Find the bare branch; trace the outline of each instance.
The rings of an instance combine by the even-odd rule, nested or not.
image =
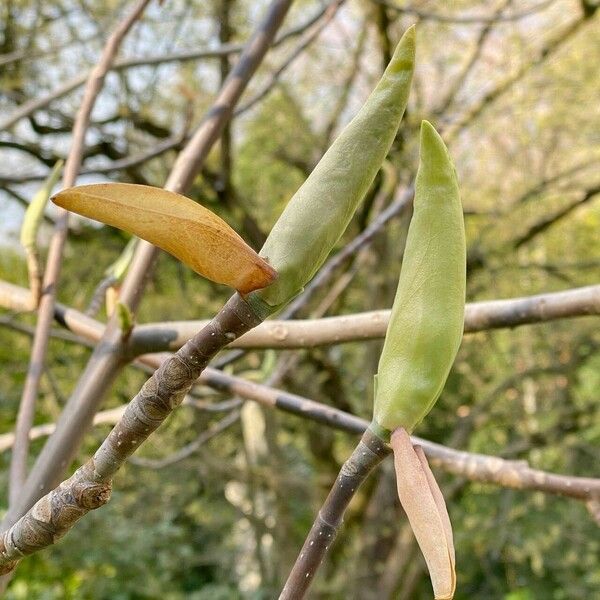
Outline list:
[[[573,211],[592,200],[600,193],[600,185],[599,186],[586,190],[582,197],[554,214],[545,216],[539,221],[530,227],[526,232],[516,239],[513,243],[514,248],[517,249],[532,240],[533,238],[542,233],[558,221],[570,215]]]
[[[273,348],[282,349],[309,348],[385,337],[390,310],[378,310],[361,313],[315,319],[287,320],[272,320],[264,322],[250,332],[231,343],[229,347],[238,348]],[[465,313],[465,334],[501,328],[509,328],[567,318],[600,315],[600,284],[568,290],[518,298],[467,303]],[[178,349],[208,321],[184,321],[178,322],[150,323],[136,326],[130,342],[130,352],[136,354]],[[78,335],[95,340],[102,335],[104,325],[67,306],[58,303],[55,308],[55,318],[62,325]],[[28,299],[28,290],[0,280],[0,305],[10,310],[23,311]]]
[[[124,346],[117,319],[112,317],[66,405],[57,424],[57,428],[38,456],[16,505],[10,508],[4,520],[4,526],[10,526],[58,482],[64,469],[74,457],[83,437],[90,426],[100,403],[124,363]],[[232,113],[233,109],[270,46],[293,0],[273,0],[254,34],[248,42],[238,62],[220,91],[212,108],[178,158],[165,185],[166,189],[185,194]],[[124,280],[119,300],[134,313],[141,299],[149,272],[158,254],[157,248],[141,240],[138,246],[128,273]]]
[[[307,348],[364,340],[384,338],[387,328],[390,310],[379,310],[360,313],[316,319],[266,321],[229,346],[233,348],[271,348],[284,349]],[[465,313],[465,334],[501,328],[508,328],[560,319],[594,315],[600,315],[600,284],[569,290],[518,298],[467,303]],[[134,355],[142,353],[178,349],[205,321],[186,321],[139,325],[130,339],[131,350]]]
[[[234,424],[239,420],[240,414],[240,410],[234,410],[228,415],[224,417],[216,423],[200,433],[196,439],[176,452],[162,459],[151,459],[133,456],[129,458],[129,462],[138,466],[155,469],[161,469],[175,464],[187,458],[197,452],[199,448]]]
[[[473,50],[469,58],[452,83],[450,89],[440,104],[434,111],[438,114],[444,114],[454,101],[457,95],[478,61],[489,36],[493,31],[495,26],[498,21],[497,19],[513,0],[501,0],[500,4],[494,14],[494,18],[485,23],[478,36]]]
[[[93,423],[95,425],[109,424],[113,425],[119,421],[125,410],[126,404],[118,407],[99,412],[95,415]],[[30,441],[49,436],[55,431],[56,427],[55,423],[46,423],[48,424],[39,425],[32,427],[29,432],[29,439]],[[15,436],[13,432],[0,435],[0,452],[3,452],[13,447]]]
[[[589,17],[584,14],[571,22],[562,32],[551,39],[540,49],[534,52],[534,58],[530,61],[523,64],[513,73],[496,84],[493,88],[480,98],[461,115],[448,126],[444,133],[445,140],[451,140],[483,114],[485,110],[530,72],[532,68],[537,67],[549,58],[580,30],[582,26],[589,21]]]
[[[29,366],[17,417],[15,440],[10,468],[9,487],[9,498],[11,506],[16,503],[26,478],[29,443],[28,432],[33,421],[37,393],[47,349],[51,323],[53,319],[56,287],[60,274],[62,254],[68,231],[68,212],[61,209],[56,219],[54,232],[50,244],[39,305],[38,317]],[[85,137],[91,112],[103,84],[105,76],[111,65],[123,39],[132,26],[141,16],[149,0],[138,0],[133,10],[116,28],[107,41],[98,63],[89,76],[81,105],[76,117],[73,129],[73,139],[64,170],[63,187],[72,187],[76,180],[81,163],[85,141]]]
[[[543,0],[536,5],[523,11],[505,15],[481,16],[470,16],[448,15],[422,10],[416,7],[408,6],[400,6],[388,0],[372,0],[376,3],[387,7],[401,14],[411,14],[421,19],[446,23],[470,24],[503,22],[519,20],[544,10],[554,3],[555,0]]]
[[[512,204],[511,210],[516,206],[527,202],[533,199],[539,194],[548,186],[570,176],[586,170],[591,167],[596,167],[600,161],[600,157],[594,156],[593,158],[585,160],[563,170],[555,172],[552,176],[543,178],[540,182],[529,188],[518,197]]]
[[[434,465],[472,481],[485,482],[520,489],[531,489],[583,500],[600,499],[600,479],[576,477],[552,474],[530,468],[525,461],[506,460],[491,456],[460,451],[413,436],[413,443],[421,446]],[[297,395],[244,379],[207,367],[198,378],[198,382],[214,389],[257,402],[267,407],[279,409],[349,433],[362,434],[368,426],[368,421],[340,410]],[[91,340],[99,340],[102,330],[102,324],[72,309],[68,309],[71,324],[81,319],[85,325],[81,328]],[[141,363],[156,369],[171,355],[161,354],[140,356]]]
[[[138,67],[159,65],[177,62],[182,62],[203,59],[218,59],[224,56],[241,53],[245,48],[244,44],[229,44],[213,49],[191,50],[168,54],[139,58],[121,59],[113,64],[111,70],[120,71]],[[85,73],[69,80],[45,96],[31,100],[23,104],[3,121],[0,121],[0,130],[6,130],[11,128],[20,120],[47,106],[53,102],[67,95],[85,83],[88,78],[89,74]],[[277,46],[294,37],[298,36],[320,19],[327,10],[327,4],[314,15],[298,26],[282,34],[272,45]]]
[[[281,76],[294,61],[312,44],[331,21],[345,0],[333,0],[327,8],[323,19],[316,27],[305,36],[278,69],[273,72],[269,79],[257,93],[247,102],[238,108],[235,112],[236,117],[246,112],[258,103],[274,89]]]
[[[525,461],[513,461],[491,456],[459,451],[413,436],[413,443],[420,445],[433,463],[448,471],[472,481],[485,482],[518,489],[531,489],[573,498],[589,502],[597,501],[600,497],[600,479],[558,475],[530,468]],[[258,402],[265,406],[279,409],[350,433],[363,434],[369,422],[338,409],[286,392],[264,385],[242,379],[208,367],[200,375],[198,382],[220,391]],[[160,367],[164,372],[170,355],[147,355],[139,359],[145,364],[154,368]],[[89,337],[96,340],[101,336],[102,325],[71,309],[71,319],[83,317],[84,322],[95,323],[93,330],[87,329]],[[131,450],[127,447],[126,454]]]

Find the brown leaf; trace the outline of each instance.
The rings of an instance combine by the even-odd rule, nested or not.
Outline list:
[[[453,592],[456,586],[455,577],[455,549],[453,539],[452,527],[446,504],[443,495],[439,486],[428,463],[426,456],[421,446],[415,445],[414,449],[420,461],[427,478],[430,489],[438,510],[442,523],[451,560],[454,579]]]
[[[451,531],[447,531],[450,523],[438,486],[434,484],[440,497],[436,499],[437,493],[433,492],[426,469],[414,448],[408,434],[404,428],[397,428],[392,435],[390,443],[393,449],[398,493],[402,506],[405,511],[427,564],[436,600],[451,600],[454,595],[456,583],[454,564],[454,552]],[[444,508],[442,512],[439,507],[440,498]],[[445,519],[441,512],[445,513]]]
[[[54,203],[66,209],[129,232],[148,241],[173,255],[200,274],[216,282],[226,284],[244,294],[268,286],[276,277],[276,271],[251,248],[244,241],[230,226],[209,210],[181,195],[158,188],[134,184],[107,183],[78,186],[64,190],[52,197]]]

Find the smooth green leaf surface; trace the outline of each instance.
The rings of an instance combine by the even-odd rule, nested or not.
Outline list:
[[[305,182],[291,200],[272,230],[260,253],[278,273],[278,280],[257,294],[274,312],[298,294],[322,264],[346,228],[354,213],[373,181],[394,140],[407,103],[413,73],[415,53],[415,32],[412,26],[406,32],[399,43],[392,59],[380,81],[359,112],[334,142]]]
[[[462,339],[464,315],[466,275],[466,256],[464,222],[456,174],[444,143],[431,124],[423,120],[421,131],[420,165],[417,173],[413,216],[410,224],[399,282],[376,379],[374,418],[379,425],[389,430],[403,427],[411,431],[431,409],[442,390]]]
[[[26,211],[21,229],[20,236],[21,245],[26,248],[35,247],[37,232],[43,217],[45,208],[53,188],[56,184],[59,178],[64,164],[62,160],[58,160],[48,176],[34,196]]]

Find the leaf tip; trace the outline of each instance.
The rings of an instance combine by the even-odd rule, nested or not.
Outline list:
[[[278,275],[277,271],[265,260],[262,257],[258,256],[255,264],[256,270],[250,273],[235,289],[242,294],[246,294],[267,287],[277,279]]]
[[[62,208],[66,208],[66,206],[70,193],[68,188],[50,196],[50,201],[54,204]]]

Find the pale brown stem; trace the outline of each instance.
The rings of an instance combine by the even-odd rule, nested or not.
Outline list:
[[[30,361],[17,418],[15,434],[16,436],[10,468],[9,485],[9,504],[15,504],[24,485],[27,474],[27,462],[29,451],[29,430],[33,421],[36,399],[48,344],[50,328],[53,319],[56,287],[60,274],[63,249],[68,231],[68,212],[60,208],[56,219],[54,231],[50,244],[39,305],[37,321]],[[75,183],[81,163],[90,116],[96,100],[102,88],[105,76],[111,65],[124,37],[132,26],[141,16],[149,0],[138,0],[133,10],[117,27],[108,39],[97,64],[89,75],[81,104],[74,123],[72,143],[66,163],[63,178],[63,188],[72,187]]]
[[[308,348],[365,340],[384,338],[389,318],[389,309],[340,316],[314,319],[290,320],[269,320],[229,345],[233,348],[266,348],[285,349]],[[600,284],[562,291],[517,298],[467,303],[465,313],[465,334],[546,322],[561,319],[600,315]],[[137,326],[130,341],[128,352],[132,355],[160,351],[177,349],[208,321],[182,321],[175,322],[151,323]],[[104,330],[104,325],[67,306],[56,303],[54,316],[56,320],[74,333],[93,340]],[[14,311],[28,311],[29,290],[0,280],[0,306]]]
[[[427,456],[434,465],[469,480],[522,489],[531,489],[590,502],[600,502],[600,479],[560,475],[530,468],[526,461],[505,460],[497,457],[460,451],[413,436],[413,443],[422,446]],[[267,407],[279,409],[322,424],[351,433],[362,434],[368,426],[367,421],[356,416],[306,398],[238,377],[207,367],[197,381],[214,389],[257,402]],[[63,307],[64,323],[83,337],[91,341],[99,341],[104,325],[74,310]],[[136,363],[156,370],[169,354],[149,355],[140,356]],[[20,297],[26,297],[27,289],[11,286],[20,292]]]
[[[53,436],[49,439],[36,461],[18,499],[18,503],[10,507],[3,523],[4,528],[10,526],[44,494],[50,490],[58,483],[63,472],[75,455],[101,401],[124,363],[123,345],[117,320],[113,318],[109,323],[65,407]],[[260,24],[246,46],[237,64],[228,78],[209,113],[178,158],[165,185],[166,189],[185,194],[200,169],[211,147],[218,138],[234,107],[269,48],[293,0],[273,0]],[[121,289],[120,299],[134,314],[141,299],[148,275],[157,256],[157,248],[141,240]]]
[[[265,322],[235,342],[229,347],[252,349],[264,348],[287,349],[308,348],[381,338],[385,336],[389,320],[390,310],[378,310],[339,316],[313,319],[291,320],[271,320]],[[502,328],[509,328],[567,318],[600,315],[600,284],[562,291],[517,298],[470,303],[466,304],[464,332],[468,334]],[[206,321],[184,321],[141,325],[137,327],[130,341],[130,350],[133,355],[164,350],[176,350]]]

